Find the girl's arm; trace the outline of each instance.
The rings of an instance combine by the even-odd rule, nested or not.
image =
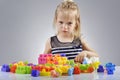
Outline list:
[[[78,54],[75,59],[76,62],[78,62],[82,63],[84,59],[84,57],[89,57],[87,58],[94,57],[98,57],[98,56],[97,52],[92,49],[87,43],[85,40],[81,39],[81,40],[83,51]]]
[[[83,52],[84,52],[86,56],[90,58],[91,57],[98,57],[98,55],[96,51],[92,49],[84,39],[81,39],[82,46],[83,48]]]
[[[47,53],[51,53],[51,49],[50,38],[46,41],[44,52],[46,54]]]

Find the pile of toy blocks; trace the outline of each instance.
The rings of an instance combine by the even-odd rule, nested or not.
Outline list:
[[[102,72],[106,73],[107,71],[107,74],[114,74],[115,68],[116,65],[110,62],[108,64],[107,62],[105,66],[101,65],[100,64],[97,70],[97,72]]]
[[[87,73],[91,73],[95,70],[98,69],[100,63],[99,61],[95,61],[91,63],[88,64],[88,63],[83,64],[79,63],[75,63],[74,60],[68,60],[66,56],[64,55],[66,54],[60,54],[62,55],[56,54],[57,55],[49,54],[40,54],[38,58],[38,63],[37,65],[30,63],[21,61],[12,63],[8,65],[6,64],[3,65],[1,69],[1,71],[8,72],[10,72],[20,74],[32,74],[30,75],[34,77],[41,76],[47,76],[58,77],[63,75],[67,75],[70,76],[74,74]]]

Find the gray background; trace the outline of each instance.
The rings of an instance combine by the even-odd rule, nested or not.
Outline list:
[[[62,0],[0,0],[0,65],[4,64],[4,63],[8,64],[12,62],[19,61],[26,61],[34,63],[37,63],[37,61],[39,54],[43,53],[45,43],[48,37],[54,35],[53,23],[53,18],[56,7]],[[80,7],[81,19],[81,23],[83,36],[92,48],[94,48],[98,53],[100,57],[100,60],[103,65],[108,62],[111,62],[117,65],[120,65],[119,61],[120,51],[119,53],[120,47],[119,43],[120,41],[120,36],[119,38],[120,30],[120,25],[119,27],[120,21],[120,8],[119,10],[120,4],[120,0],[75,0],[79,7]]]

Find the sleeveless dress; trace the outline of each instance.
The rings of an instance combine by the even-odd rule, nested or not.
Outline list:
[[[79,38],[74,40],[71,42],[60,42],[57,37],[58,36],[52,36],[51,39],[51,44],[52,52],[50,53],[55,54],[59,54],[63,53],[67,55],[65,56],[69,59],[74,59],[82,50],[82,46],[81,42]]]

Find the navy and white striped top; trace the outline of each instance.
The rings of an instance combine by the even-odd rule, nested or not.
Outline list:
[[[74,59],[76,56],[77,55],[82,51],[82,46],[81,42],[79,38],[74,40],[71,42],[60,42],[57,37],[58,36],[53,36],[52,35],[51,40],[52,54],[56,54],[65,53],[67,58],[70,59]]]

